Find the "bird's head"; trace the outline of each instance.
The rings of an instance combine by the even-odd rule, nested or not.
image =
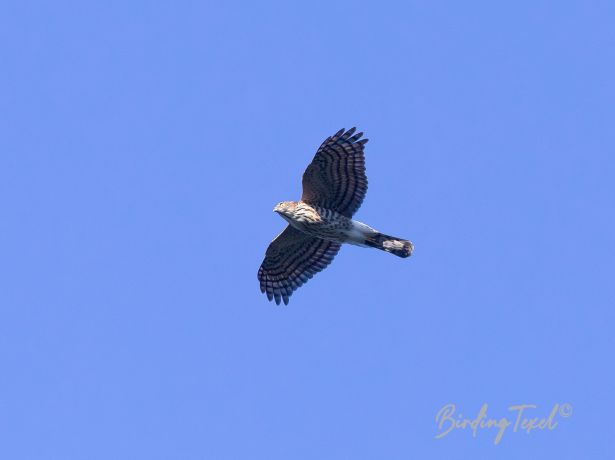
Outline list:
[[[279,214],[283,217],[286,216],[290,216],[293,212],[296,206],[296,202],[290,201],[284,201],[279,203],[274,207],[273,211]]]

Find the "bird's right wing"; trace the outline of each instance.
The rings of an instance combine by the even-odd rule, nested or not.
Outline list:
[[[309,236],[289,225],[286,229],[277,236],[268,247],[264,260],[258,272],[261,292],[266,293],[270,301],[274,299],[279,306],[281,299],[287,304],[292,293],[316,274],[328,266],[340,249],[341,244]]]
[[[361,205],[367,190],[367,178],[365,172],[364,145],[368,140],[364,139],[359,140],[363,133],[354,134],[357,128],[353,128],[347,131],[341,130],[334,135],[326,139],[319,148],[313,160],[304,173],[303,178],[303,190],[302,201],[314,205],[333,210],[347,217],[351,217]]]

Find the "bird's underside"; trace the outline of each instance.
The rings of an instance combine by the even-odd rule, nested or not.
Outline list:
[[[303,192],[300,202],[281,202],[274,210],[290,223],[270,244],[258,273],[261,291],[278,304],[282,301],[287,304],[292,293],[314,275],[330,264],[343,243],[376,248],[403,257],[411,256],[413,246],[409,241],[383,234],[361,222],[352,220],[352,216],[361,205],[367,190],[367,179],[365,173],[364,146],[368,139],[361,139],[362,133],[355,134],[355,127],[347,131],[341,130],[324,141],[303,176]]]

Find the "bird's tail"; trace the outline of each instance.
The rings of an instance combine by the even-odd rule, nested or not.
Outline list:
[[[376,232],[366,237],[365,242],[367,246],[382,250],[403,258],[409,257],[412,253],[413,249],[413,245],[410,241],[398,238],[378,232]]]

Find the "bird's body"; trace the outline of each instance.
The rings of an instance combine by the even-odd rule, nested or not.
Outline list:
[[[280,203],[275,210],[296,229],[304,233],[330,241],[339,243],[352,242],[352,238],[351,233],[354,227],[354,221],[342,215],[335,211],[318,206],[305,203],[301,201],[297,202],[290,201]]]
[[[365,224],[347,217],[335,211],[302,202],[289,201],[278,204],[274,210],[280,214],[294,228],[306,234],[336,243],[346,243],[364,247],[376,247],[388,252],[392,252],[401,257],[406,257],[411,254],[412,246],[410,242],[385,235]],[[380,236],[385,236],[389,239],[391,244],[378,246],[376,239]],[[396,247],[394,241],[400,242]],[[400,251],[389,250],[396,248]]]
[[[279,304],[282,299],[286,305],[292,293],[315,274],[325,268],[333,259],[343,243],[376,248],[403,257],[411,256],[413,245],[409,241],[383,234],[363,223],[352,219],[354,212],[359,208],[367,190],[363,151],[367,139],[359,140],[363,133],[354,134],[356,128],[346,131],[342,130],[325,140],[303,175],[303,193],[301,201],[283,201],[273,209],[290,224],[270,245],[258,273],[261,289],[272,300]]]

